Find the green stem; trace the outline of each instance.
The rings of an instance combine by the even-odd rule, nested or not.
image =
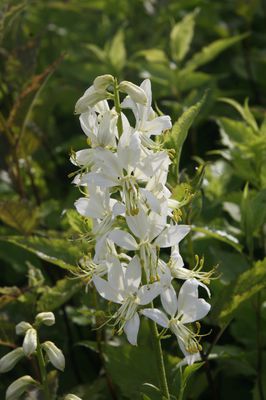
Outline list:
[[[162,350],[161,343],[158,332],[157,327],[155,322],[151,320],[149,320],[150,329],[152,334],[152,338],[157,364],[158,371],[159,375],[160,387],[162,395],[162,399],[169,400],[170,400],[170,396],[168,386],[165,369]]]
[[[37,341],[37,348],[36,350],[38,363],[39,365],[40,372],[42,384],[44,395],[45,400],[50,400],[49,387],[48,389],[47,375],[45,365],[45,361],[43,355],[43,354],[39,340],[38,338]]]
[[[117,80],[115,77],[114,84],[114,97],[115,109],[118,115],[117,126],[119,138],[122,135],[123,131],[123,127],[121,113],[121,109],[119,93],[118,84]]]

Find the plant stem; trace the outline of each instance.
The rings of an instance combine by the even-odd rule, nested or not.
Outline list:
[[[48,387],[47,376],[43,354],[38,337],[37,339],[37,350],[36,348],[37,358],[38,362],[40,371],[41,378],[44,395],[45,400],[50,400],[49,388]]]
[[[114,86],[114,97],[115,109],[118,115],[117,126],[119,138],[122,135],[123,131],[123,127],[121,113],[120,97],[119,96],[118,83],[116,78],[115,77]]]
[[[153,345],[155,353],[157,364],[158,371],[159,375],[160,387],[162,395],[162,399],[169,400],[170,400],[170,396],[168,386],[165,369],[162,350],[161,343],[158,333],[157,327],[155,322],[151,320],[149,320],[150,329],[152,334]]]

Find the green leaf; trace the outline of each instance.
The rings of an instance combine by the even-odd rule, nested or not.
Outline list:
[[[38,210],[31,207],[28,204],[21,201],[9,200],[0,201],[0,218],[3,222],[22,233],[27,234],[31,232],[36,226],[38,218]]]
[[[25,249],[37,255],[41,259],[51,263],[65,269],[72,271],[76,269],[76,266],[79,260],[85,252],[85,248],[82,248],[81,244],[76,242],[73,244],[66,239],[46,238],[35,236],[28,237],[16,236],[6,236],[4,237],[0,237],[0,240],[6,241],[12,243]]]
[[[41,296],[37,303],[37,311],[39,312],[48,311],[52,311],[58,308],[62,305],[66,303],[72,296],[80,290],[82,285],[80,281],[76,279],[69,279],[65,278],[67,279],[57,280],[56,286],[46,289],[45,293]]]
[[[171,52],[173,60],[179,62],[183,60],[189,50],[191,42],[193,38],[195,22],[195,18],[198,11],[199,10],[195,10],[195,11],[186,15],[181,22],[177,23],[173,28],[170,34],[170,40]]]
[[[215,41],[209,45],[205,47],[199,52],[194,55],[187,63],[185,68],[190,71],[194,70],[203,65],[211,61],[215,58],[221,53],[228,48],[232,46],[247,37],[249,33],[244,33],[246,34],[237,35],[233,37],[224,39],[220,39]]]
[[[218,302],[214,305],[211,317],[214,321],[217,321],[220,325],[224,325],[229,322],[232,317],[233,317],[234,313],[243,302],[251,298],[255,294],[266,288],[266,257],[261,261],[256,262],[254,266],[240,275],[237,279],[225,288],[219,296]]]
[[[135,55],[136,57],[140,56],[145,58],[148,62],[153,63],[164,63],[168,62],[167,57],[164,51],[159,49],[153,48],[155,49],[150,49],[142,50],[136,53]]]
[[[232,99],[228,98],[220,98],[219,100],[228,104],[235,108],[239,113],[248,125],[256,132],[260,131],[259,130],[257,123],[254,117],[249,108],[248,101],[248,99],[245,99],[244,107],[243,107],[236,101]]]
[[[126,51],[124,43],[124,32],[121,30],[119,30],[112,40],[109,51],[109,58],[112,65],[118,73],[122,70],[125,65],[126,61]]]
[[[113,381],[119,388],[122,394],[127,398],[134,399],[138,398],[139,393],[144,391],[143,388],[143,383],[148,382],[154,385],[158,384],[157,378],[156,363],[153,351],[147,346],[141,346],[137,347],[126,344],[118,347],[109,346],[104,349],[107,357],[106,367]]]
[[[237,238],[227,232],[223,230],[217,230],[206,227],[193,226],[192,229],[194,232],[198,232],[203,234],[204,236],[213,238],[223,242],[229,245],[234,248],[238,251],[241,251],[242,247]]]
[[[197,116],[202,107],[204,103],[206,98],[206,94],[204,94],[200,101],[199,101],[184,112],[177,121],[174,125],[170,134],[169,141],[169,145],[173,147],[176,153],[174,163],[175,161],[177,173],[179,171],[179,166],[182,149],[184,143],[187,137],[189,129]]]

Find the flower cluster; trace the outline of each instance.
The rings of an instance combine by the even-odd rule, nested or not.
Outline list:
[[[23,321],[16,325],[16,334],[24,336],[22,347],[18,347],[5,355],[0,360],[0,373],[4,373],[8,372],[15,367],[18,362],[24,357],[31,357],[32,355],[36,355],[41,371],[45,366],[46,361],[44,360],[44,354],[48,363],[49,362],[58,370],[63,371],[65,367],[65,359],[61,350],[51,341],[46,341],[40,344],[38,332],[40,325],[52,326],[55,322],[55,318],[53,312],[43,312],[36,315],[34,324],[30,324],[29,322]],[[6,395],[6,400],[17,400],[24,392],[33,387],[42,389],[42,385],[30,376],[26,375],[16,380],[7,388]]]
[[[192,363],[198,356],[201,347],[199,343],[200,336],[197,321],[205,316],[209,312],[210,306],[204,299],[199,297],[198,289],[200,285],[210,294],[205,284],[209,282],[209,274],[201,271],[202,265],[192,270],[185,268],[179,249],[179,243],[190,232],[190,226],[179,224],[176,217],[179,213],[180,203],[172,198],[172,194],[167,185],[167,176],[171,162],[168,151],[163,148],[163,134],[172,128],[170,116],[157,115],[152,106],[151,82],[146,78],[139,86],[127,81],[119,83],[112,75],[104,75],[96,78],[91,86],[77,102],[75,111],[79,116],[82,129],[86,135],[89,147],[72,154],[71,161],[79,168],[73,182],[78,186],[84,195],[75,202],[75,207],[81,215],[92,219],[93,223],[91,237],[95,245],[94,256],[81,259],[77,275],[81,276],[87,284],[93,283],[100,295],[105,299],[119,305],[110,319],[118,333],[125,333],[129,342],[136,346],[140,322],[140,315],[144,315],[175,334],[180,347],[188,363]],[[165,312],[153,307],[153,300],[159,298]],[[162,259],[161,249],[170,249],[164,252],[164,256],[169,253],[168,262]],[[175,289],[179,280],[184,281],[177,296]],[[121,93],[126,95],[120,104]],[[195,322],[196,329],[191,324]],[[134,124],[130,123],[134,117]]]

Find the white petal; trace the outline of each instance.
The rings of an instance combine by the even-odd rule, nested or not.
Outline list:
[[[169,116],[159,116],[161,117],[157,117],[150,121],[146,121],[143,127],[146,132],[147,130],[149,134],[152,135],[158,135],[162,133],[164,131],[171,128],[172,127],[171,120]]]
[[[139,300],[139,304],[141,305],[145,305],[151,302],[153,299],[159,295],[162,289],[160,283],[156,282],[155,283],[147,285],[143,285],[138,291],[137,296]]]
[[[129,233],[125,231],[119,230],[121,229],[118,229],[111,231],[109,235],[109,239],[111,240],[117,245],[127,250],[136,250],[138,247],[138,245],[136,241],[133,236]]]
[[[182,286],[179,293],[178,298],[178,312],[183,314],[182,321],[184,323],[188,323],[196,321],[205,317],[208,313],[210,309],[210,304],[205,301],[204,299],[198,298],[198,286],[201,286],[199,282],[195,279],[188,279]]]
[[[124,330],[125,333],[130,344],[131,343],[133,345],[137,345],[137,339],[140,323],[140,319],[138,313],[136,312],[132,318],[125,323]]]
[[[117,303],[121,303],[123,300],[123,298],[119,292],[112,288],[108,282],[98,276],[94,276],[93,279],[92,279],[99,294],[104,298],[109,301],[111,301]]]
[[[139,258],[138,256],[135,256],[130,262],[127,267],[126,270],[125,276],[126,290],[131,293],[135,293],[137,291],[140,284],[141,278],[141,267],[140,263]]]
[[[161,326],[168,329],[169,321],[165,313],[158,309],[154,309],[150,308],[151,309],[145,309],[141,310],[141,314],[145,315],[146,317],[151,319],[155,322]]]
[[[172,285],[171,285],[167,288],[162,290],[161,295],[161,300],[163,307],[167,313],[171,316],[173,316],[175,315],[177,311],[177,306],[178,308],[176,293]]]
[[[134,216],[127,216],[126,214],[126,221],[128,226],[134,235],[140,239],[143,240],[147,237],[148,225],[148,220],[147,215],[142,208],[140,208],[138,214]]]
[[[176,245],[189,233],[190,229],[191,228],[187,225],[174,225],[166,228],[157,238],[154,243],[156,245],[162,248],[172,247],[172,246]]]
[[[108,282],[113,289],[115,290],[124,291],[125,287],[125,280],[123,268],[121,265],[120,261],[115,257],[110,256],[107,261],[108,275]]]
[[[103,211],[102,203],[98,202],[94,202],[92,199],[83,197],[85,198],[79,198],[79,199],[75,201],[74,205],[79,214],[83,216],[95,218],[102,218],[104,210]]]
[[[114,216],[122,215],[125,214],[126,210],[126,209],[125,205],[121,202],[119,201],[115,201],[115,202],[112,208],[112,212]],[[114,199],[111,199],[111,203],[112,205],[112,200]]]

